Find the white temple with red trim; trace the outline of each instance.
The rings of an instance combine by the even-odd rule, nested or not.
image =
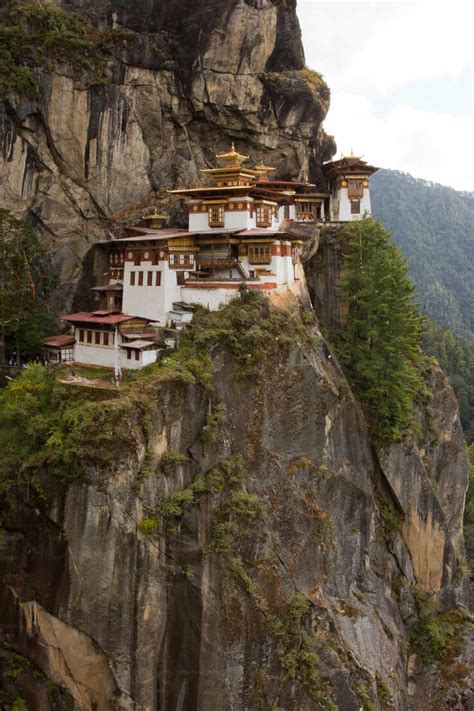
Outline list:
[[[369,211],[368,178],[376,169],[354,156],[326,164],[322,168],[327,180],[327,192],[317,192],[310,183],[272,180],[269,176],[275,169],[261,164],[251,168],[245,166],[248,157],[238,153],[232,144],[231,150],[217,155],[218,167],[202,170],[209,182],[195,187],[168,191],[185,200],[189,216],[188,229],[162,228],[162,222],[168,218],[155,213],[147,216],[145,226],[128,227],[126,236],[100,243],[107,253],[108,267],[105,282],[93,288],[102,296],[104,309],[98,311],[74,313],[63,318],[75,330],[74,360],[84,363],[117,367],[117,350],[120,354],[120,367],[140,368],[155,360],[157,355],[156,331],[147,324],[182,327],[192,319],[193,308],[199,304],[214,311],[226,304],[243,285],[271,297],[288,291],[297,296],[305,291],[305,279],[301,257],[306,234],[289,227],[292,223],[307,222],[317,223],[358,219]]]

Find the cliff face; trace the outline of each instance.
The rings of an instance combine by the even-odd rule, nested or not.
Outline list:
[[[145,419],[134,407],[127,411],[127,428],[136,440],[132,453],[123,450],[117,429],[111,466],[89,470],[87,480],[57,488],[47,503],[25,500],[25,510],[4,514],[1,565],[1,638],[11,651],[2,664],[4,677],[33,708],[44,708],[39,682],[31,678],[35,668],[73,698],[78,709],[215,709],[219,711],[279,708],[360,710],[361,706],[381,710],[470,708],[468,690],[454,688],[448,672],[458,661],[446,662],[446,676],[423,666],[408,648],[408,629],[418,620],[417,596],[436,594],[448,609],[463,601],[463,583],[458,570],[461,560],[461,513],[466,485],[466,463],[456,403],[442,374],[435,369],[429,374],[435,397],[433,413],[420,406],[419,440],[374,452],[358,406],[310,311],[304,312],[301,326],[287,325],[291,341],[267,351],[254,376],[239,377],[238,365],[225,346],[212,348],[212,384],[169,382],[143,388],[152,405]],[[13,659],[19,671],[12,681],[12,651],[30,664]]]
[[[144,203],[172,187],[201,181],[199,168],[214,165],[215,153],[234,139],[239,150],[278,168],[280,177],[312,176],[317,178],[320,164],[334,152],[334,142],[326,137],[321,126],[329,105],[329,91],[322,79],[304,69],[304,58],[294,0],[200,0],[191,4],[182,0],[145,0],[134,2],[73,0],[55,4],[76,12],[99,30],[109,27],[116,42],[98,74],[78,68],[76,62],[48,60],[36,73],[40,88],[38,100],[28,100],[11,92],[0,109],[0,155],[0,203],[17,214],[28,215],[37,225],[61,269],[63,288],[62,302],[69,300],[81,271],[82,261],[92,243],[103,238],[114,223],[113,215],[125,208]]]

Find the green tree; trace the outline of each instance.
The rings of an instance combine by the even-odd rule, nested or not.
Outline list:
[[[461,422],[467,442],[470,443],[474,441],[474,343],[455,335],[450,329],[437,325],[427,318],[423,339],[423,349],[430,355],[435,356],[444,372],[447,374],[457,397],[459,404]]]
[[[464,516],[464,533],[467,552],[469,556],[474,556],[474,444],[472,444],[467,448],[469,471],[469,487],[466,496],[466,502]]]
[[[408,275],[408,268],[402,255],[381,223],[368,219],[349,224],[341,230],[340,237],[346,247],[346,275],[343,282],[343,290],[347,296],[349,311],[346,323],[336,335],[336,346],[339,357],[355,392],[364,406],[375,439],[381,442],[400,441],[407,432],[412,422],[414,397],[421,388],[419,365],[421,361],[420,341],[423,321],[413,300],[415,286]]]
[[[27,223],[14,217],[9,211],[0,209],[0,364],[5,363],[5,353],[15,354],[18,365],[22,357],[33,357],[41,351],[42,338],[54,328],[55,320],[47,302],[55,283],[54,273],[32,227]]]

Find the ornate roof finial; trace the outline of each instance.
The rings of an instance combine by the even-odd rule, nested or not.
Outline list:
[[[227,167],[240,167],[242,163],[250,157],[238,153],[235,148],[234,141],[232,143],[230,151],[216,154],[216,158],[221,162]]]

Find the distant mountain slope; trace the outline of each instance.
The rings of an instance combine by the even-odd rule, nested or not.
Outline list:
[[[407,174],[390,170],[379,170],[371,180],[372,211],[375,217],[381,219],[402,249],[409,263],[412,275],[418,287],[421,301],[430,317],[435,321],[448,327],[459,335],[474,340],[474,288],[473,267],[474,245],[474,193],[459,192],[447,187],[414,178]]]

